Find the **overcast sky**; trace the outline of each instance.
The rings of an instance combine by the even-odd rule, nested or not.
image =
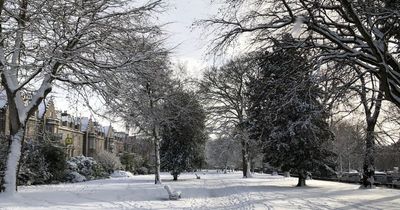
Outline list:
[[[169,5],[166,12],[160,16],[160,21],[166,23],[168,22],[172,24],[167,25],[165,29],[170,36],[168,40],[168,46],[178,46],[173,51],[172,57],[174,61],[178,61],[182,63],[186,63],[190,74],[196,77],[200,76],[200,70],[206,66],[206,65],[212,63],[206,61],[204,56],[206,49],[207,42],[204,37],[201,37],[201,29],[193,30],[192,25],[195,20],[198,20],[208,18],[217,12],[217,4],[211,4],[211,0],[168,0]]]

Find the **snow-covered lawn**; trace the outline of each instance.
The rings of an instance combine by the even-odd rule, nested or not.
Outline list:
[[[240,173],[218,174],[209,172],[205,175],[201,174],[201,179],[196,179],[195,174],[184,174],[179,177],[181,181],[175,182],[171,181],[172,176],[163,173],[163,185],[154,185],[152,175],[92,181],[81,183],[38,186],[20,187],[19,193],[13,198],[7,198],[0,195],[0,209],[114,209],[400,209],[400,190],[381,188],[369,190],[360,190],[358,185],[312,180],[307,181],[308,187],[300,188],[293,187],[298,181],[294,178],[284,178],[280,176],[276,176],[257,174],[254,178],[242,179]],[[162,188],[165,183],[177,190],[182,191],[182,199],[177,201],[169,201],[167,192]]]

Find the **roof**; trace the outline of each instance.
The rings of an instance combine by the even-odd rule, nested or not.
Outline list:
[[[38,117],[41,118],[44,116],[46,109],[47,104],[46,104],[44,100],[39,104],[38,109]]]

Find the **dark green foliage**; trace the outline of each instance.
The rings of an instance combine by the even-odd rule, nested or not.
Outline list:
[[[275,53],[267,53],[259,59],[260,67],[260,76],[253,78],[249,84],[250,92],[250,98],[249,121],[251,126],[252,138],[258,140],[262,143],[264,150],[265,158],[272,166],[277,167],[285,171],[292,171],[299,175],[299,186],[305,185],[306,172],[322,166],[327,166],[327,158],[333,154],[326,148],[326,143],[332,140],[332,135],[326,120],[328,115],[324,107],[320,102],[321,89],[319,88],[317,79],[311,71],[311,64],[308,63],[301,51],[294,49],[276,49]]]
[[[171,172],[175,180],[180,173],[186,170],[190,170],[202,166],[204,162],[205,144],[206,139],[205,130],[205,114],[203,108],[195,97],[193,93],[189,93],[181,91],[178,91],[173,94],[164,107],[165,112],[168,117],[168,121],[163,124],[162,129],[161,156],[162,168]]]
[[[22,152],[19,171],[18,176],[18,185],[42,184],[55,182],[59,182],[63,180],[64,174],[66,167],[65,152],[61,145],[55,143],[47,142],[40,142],[32,140],[29,140],[25,142]],[[5,163],[8,145],[8,143],[5,138],[1,138],[0,145],[0,172],[5,169]]]
[[[63,145],[62,145],[58,143],[44,143],[42,150],[45,159],[48,165],[49,171],[52,175],[52,181],[54,182],[58,182],[63,180],[67,166],[66,163],[66,154]]]
[[[121,163],[125,168],[126,172],[127,171],[133,172],[134,170],[135,163],[134,158],[134,154],[132,153],[127,153],[125,152],[120,158]]]
[[[18,185],[42,184],[49,182],[54,176],[45,156],[44,149],[39,143],[32,141],[27,141],[24,146],[20,163],[20,169],[18,175]]]
[[[137,174],[141,175],[145,175],[149,173],[149,172],[148,168],[144,167],[139,167],[136,171]]]

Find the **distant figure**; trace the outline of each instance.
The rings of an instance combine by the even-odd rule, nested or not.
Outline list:
[[[368,182],[369,188],[373,188],[372,187],[374,183],[374,179],[373,172],[370,172],[370,175],[367,180]]]

